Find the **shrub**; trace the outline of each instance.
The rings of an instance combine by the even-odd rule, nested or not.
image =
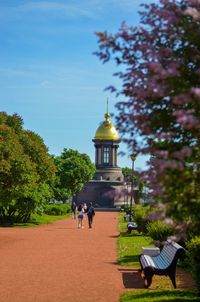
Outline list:
[[[121,212],[125,212],[127,214],[131,213],[130,212],[130,207],[126,205],[121,205],[121,209],[120,207]]]
[[[191,268],[191,271],[195,281],[197,285],[198,290],[200,293],[200,278],[199,280],[200,272],[200,236],[196,236],[186,243],[187,252],[186,253],[188,257],[188,261]]]
[[[174,234],[174,230],[172,226],[173,225],[170,225],[166,224],[160,220],[159,220],[152,222],[148,222],[147,227],[147,232],[150,237],[155,240],[158,241],[162,242],[167,240],[167,237]]]
[[[47,204],[49,205],[45,205],[44,212],[45,214],[50,215],[60,216],[61,215],[65,215],[71,211],[71,209],[70,205],[64,204]]]
[[[190,240],[195,237],[198,236],[200,236],[200,222],[198,221],[193,221],[188,225],[187,232],[187,238]]]
[[[149,206],[138,205],[134,205],[133,209],[134,215],[134,220],[136,223],[138,227],[138,231],[141,232],[146,233],[146,228],[148,221],[147,216],[149,212]]]

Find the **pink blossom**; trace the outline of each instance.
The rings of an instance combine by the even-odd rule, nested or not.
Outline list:
[[[183,115],[177,118],[177,122],[183,126],[183,127],[187,129],[198,128],[200,127],[200,124],[198,120],[195,116],[189,115]]]
[[[192,149],[189,147],[188,146],[185,146],[181,149],[183,150],[173,152],[171,155],[175,158],[180,159],[178,160],[183,160],[187,157],[188,157],[192,155]]]
[[[184,161],[190,160],[192,164],[196,163],[192,156],[196,143],[199,139],[200,119],[200,86],[200,68],[198,67],[200,58],[199,41],[199,26],[200,0],[161,0],[152,4],[143,6],[144,10],[141,14],[141,27],[129,27],[124,23],[116,35],[108,35],[106,32],[99,36],[100,42],[100,51],[98,55],[103,62],[112,58],[124,67],[122,72],[115,75],[122,81],[122,88],[116,87],[118,95],[122,96],[126,99],[117,103],[118,112],[117,121],[118,128],[123,135],[123,141],[127,142],[129,150],[134,149],[140,150],[144,154],[148,153],[154,157],[149,161],[149,169],[145,177],[150,186],[150,190],[153,195],[167,200],[167,194],[172,194],[172,198],[177,198],[171,192],[171,188],[167,188],[168,180],[173,173],[183,171],[188,168]],[[159,140],[167,150],[155,150],[156,144]],[[183,185],[183,189],[188,190],[183,179],[179,178]]]
[[[192,88],[191,90],[192,92],[195,96],[196,97],[200,99],[200,88]]]
[[[185,12],[185,15],[191,16],[194,20],[200,20],[200,12],[195,8],[189,7],[185,10],[184,14]]]
[[[186,129],[198,128],[200,127],[200,123],[198,119],[193,115],[192,114],[188,114],[186,111],[182,110],[177,110],[172,114],[176,117],[177,123],[178,123]]]
[[[169,152],[166,150],[156,150],[152,153],[155,155],[160,157],[164,159],[167,159],[169,155]]]
[[[147,64],[147,65],[151,71],[153,71],[155,73],[161,73],[162,69],[162,68],[161,64],[155,62],[151,62]]]
[[[173,76],[173,77],[180,76],[180,72],[178,70],[179,66],[176,62],[176,64],[174,63],[170,63],[172,64],[169,64],[167,69],[162,69],[161,74],[162,78],[165,78]]]
[[[160,133],[156,134],[156,138],[160,140],[167,140],[165,141],[171,140],[174,135],[175,134],[168,132],[170,133]]]
[[[165,217],[165,213],[161,211],[157,211],[153,212],[148,215],[148,219],[152,221],[157,220],[163,220]]]
[[[172,219],[168,217],[164,219],[164,223],[168,225],[173,225],[174,223]]]
[[[162,173],[166,171],[167,169],[174,170],[183,170],[184,168],[184,163],[178,160],[162,159],[158,158],[154,158],[152,159],[151,159],[150,163],[154,168],[156,171],[156,173]]]
[[[178,105],[181,104],[179,105],[183,104],[186,104],[192,101],[191,100],[191,99],[189,94],[187,93],[182,93],[174,97],[172,101],[173,101],[173,103]]]
[[[166,212],[166,207],[167,209],[166,204],[160,203],[159,202],[156,206],[156,208],[161,209],[164,211],[165,210]]]

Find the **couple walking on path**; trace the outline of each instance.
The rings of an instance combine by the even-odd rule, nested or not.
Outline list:
[[[94,206],[93,208],[92,202],[90,202],[88,207],[86,203],[78,205],[78,228],[84,228],[83,225],[83,219],[87,214],[88,220],[88,224],[89,228],[92,228],[93,220],[93,218],[95,214]],[[74,219],[76,219],[76,207],[77,207],[75,202],[73,202],[72,205],[72,214]]]

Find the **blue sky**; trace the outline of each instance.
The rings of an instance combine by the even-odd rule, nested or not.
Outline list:
[[[123,20],[132,25],[137,25],[139,21],[138,12],[141,2],[149,3],[151,0],[67,0],[63,1],[59,0],[35,1],[23,0],[0,0],[0,110],[12,115],[15,111],[24,119],[24,127],[37,133],[43,138],[51,154],[59,155],[65,147],[87,153],[94,162],[94,150],[92,139],[99,124],[103,120],[106,109],[106,100],[109,96],[109,111],[115,113],[114,105],[116,101],[116,96],[103,90],[111,84],[121,85],[112,75],[116,70],[112,62],[103,66],[92,53],[98,49],[97,40],[94,32],[107,30],[115,33]],[[131,166],[128,154],[123,157],[119,157],[119,166]],[[135,164],[136,169],[143,169],[145,165],[145,159],[139,156]],[[126,147],[121,144],[120,149],[126,151]]]

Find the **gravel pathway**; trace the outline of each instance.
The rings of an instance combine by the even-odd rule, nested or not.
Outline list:
[[[84,220],[84,229],[77,229],[77,222],[71,218],[58,221],[50,225],[41,225],[37,227],[29,228],[0,228],[0,302],[110,302],[118,302],[120,294],[124,288],[121,274],[116,263],[116,248],[118,213],[108,212],[97,212],[95,216],[94,225],[92,229],[88,229],[87,220]]]

